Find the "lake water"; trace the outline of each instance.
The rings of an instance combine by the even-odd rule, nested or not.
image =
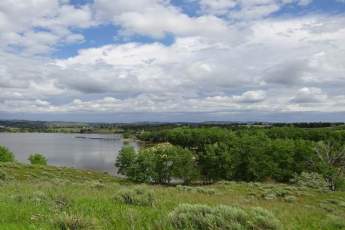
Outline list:
[[[83,134],[39,133],[0,133],[0,144],[7,147],[14,153],[16,158],[19,162],[28,163],[28,157],[33,153],[40,153],[47,157],[49,165],[72,167],[83,169],[88,169],[102,171],[106,171],[115,174],[114,163],[119,151],[123,145],[123,140],[122,135],[116,134]],[[136,148],[139,148],[138,142],[134,142],[129,143]]]

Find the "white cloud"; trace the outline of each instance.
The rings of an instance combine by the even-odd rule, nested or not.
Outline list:
[[[261,18],[269,15],[282,9],[283,7],[295,4],[299,6],[306,6],[310,4],[314,0],[197,0],[200,4],[202,11],[210,14],[221,15],[226,15],[230,18],[241,20],[248,20]]]
[[[244,113],[252,111],[272,113],[310,111],[326,112],[337,111],[345,111],[344,96],[345,83],[344,42],[345,37],[344,16],[328,16],[314,14],[292,18],[264,18],[268,15],[290,4],[307,5],[311,1],[283,0],[257,0],[243,1],[237,0],[199,1],[202,7],[201,15],[192,17],[187,15],[180,9],[164,0],[113,1],[105,0],[96,0],[94,4],[74,7],[65,2],[54,0],[25,1],[15,4],[9,0],[3,0],[0,4],[0,112],[12,112],[89,113],[151,112],[156,113],[190,112],[195,113]],[[74,32],[73,28],[84,28],[110,22],[120,26],[123,35],[128,36],[138,34],[159,38],[168,33],[175,34],[176,41],[171,45],[164,45],[158,42],[148,43],[129,42],[79,50],[78,55],[65,59],[56,59],[34,55],[49,52],[59,44],[81,42],[85,39],[82,35]],[[9,52],[9,45],[22,47],[25,52],[21,55]],[[23,17],[15,21],[13,17],[23,12]],[[38,13],[27,12],[27,7]]]
[[[27,54],[44,54],[53,50],[57,44],[62,43],[79,42],[83,40],[82,35],[72,32],[72,28],[85,28],[95,24],[92,18],[92,13],[89,5],[78,8],[58,0],[20,0],[16,1],[8,0],[2,0],[0,3],[0,47],[7,48],[10,46],[25,52]]]
[[[162,38],[165,34],[170,33],[180,36],[202,36],[210,38],[215,38],[232,39],[236,31],[229,27],[226,22],[212,15],[204,15],[197,17],[191,17],[185,14],[178,8],[168,4],[168,1],[162,0],[138,0],[134,2],[122,0],[115,1],[109,0],[95,0],[93,8],[96,14],[96,18],[101,21],[112,21],[115,25],[119,25],[123,30],[121,35],[128,36],[133,34],[137,34],[151,36],[157,38]]]
[[[291,102],[300,104],[311,103],[317,103],[324,102],[327,100],[328,96],[322,92],[322,90],[318,88],[310,88],[304,87],[298,91],[296,96],[291,99]]]

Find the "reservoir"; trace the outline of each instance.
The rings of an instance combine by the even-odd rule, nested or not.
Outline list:
[[[72,167],[82,169],[88,169],[108,172],[112,174],[116,173],[114,165],[117,156],[124,143],[124,140],[121,134],[76,134],[54,133],[0,133],[0,145],[6,146],[8,148],[13,152],[17,161],[24,163],[29,163],[28,158],[32,153],[42,153],[48,160],[49,165]],[[135,141],[131,141],[128,143],[138,149],[140,145]]]

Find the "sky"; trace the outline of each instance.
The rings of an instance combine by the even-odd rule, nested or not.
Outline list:
[[[159,122],[244,121],[299,122],[304,121],[345,121],[345,0],[128,0],[0,0],[0,119],[14,119],[111,122],[155,121]]]

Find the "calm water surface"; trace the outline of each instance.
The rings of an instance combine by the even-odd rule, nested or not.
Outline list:
[[[106,171],[115,174],[114,163],[119,151],[123,145],[123,139],[121,135],[117,134],[68,134],[34,133],[0,133],[0,145],[7,146],[15,155],[17,161],[27,163],[29,155],[33,153],[41,153],[46,156],[50,165],[63,166],[102,171]],[[139,149],[138,143],[134,141],[130,144]]]

